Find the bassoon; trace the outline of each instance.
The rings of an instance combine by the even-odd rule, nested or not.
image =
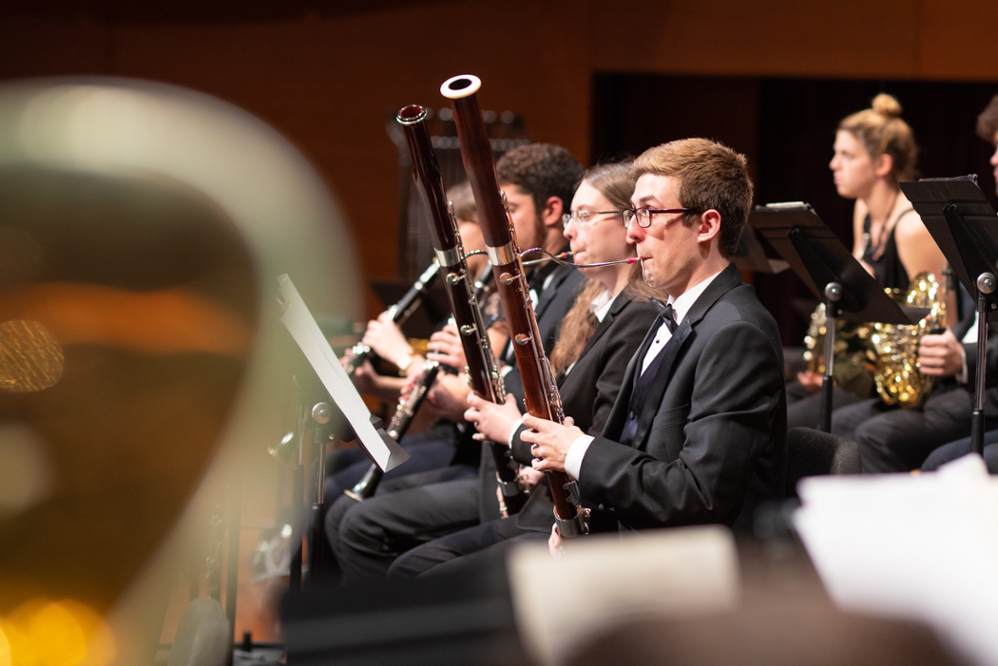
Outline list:
[[[489,140],[483,121],[476,94],[481,85],[480,78],[470,75],[461,75],[443,82],[441,93],[451,100],[464,165],[470,181],[498,290],[512,338],[514,351],[525,390],[525,404],[527,412],[534,416],[560,423],[564,421],[561,401],[550,364],[545,355],[529,295],[529,289],[513,230],[512,221],[507,212],[503,194],[500,190]],[[587,520],[581,507],[577,482],[563,472],[548,472],[547,476],[555,506],[554,515],[561,537],[571,537],[588,532]]]
[[[417,104],[403,107],[397,114],[397,120],[403,127],[411,160],[415,187],[427,212],[431,242],[435,250],[437,261],[445,273],[444,282],[467,362],[468,379],[472,389],[484,399],[494,403],[504,403],[505,393],[501,377],[488,338],[473,285],[474,276],[470,275],[456,220],[446,198],[439,168],[424,121],[427,116],[426,110]],[[506,508],[509,514],[517,513],[526,501],[526,494],[517,481],[518,465],[513,459],[507,443],[489,442]]]
[[[423,272],[413,285],[397,303],[389,307],[386,311],[393,323],[400,325],[419,307],[426,292],[440,272],[440,265],[436,262],[432,262],[428,268]],[[374,351],[368,346],[360,342],[351,348],[352,354],[346,358],[343,367],[348,376],[352,376],[356,370]]]

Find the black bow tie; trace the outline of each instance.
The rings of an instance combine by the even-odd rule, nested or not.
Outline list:
[[[672,303],[663,303],[656,299],[651,299],[659,309],[659,317],[666,325],[670,331],[670,333],[675,333],[677,326],[674,309]]]

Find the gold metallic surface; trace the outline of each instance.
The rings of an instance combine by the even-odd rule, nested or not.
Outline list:
[[[840,319],[836,323],[836,339],[834,345],[834,354],[833,377],[837,385],[850,393],[862,398],[871,397],[874,387],[872,374],[875,360],[875,353],[869,340],[870,334],[870,324],[849,322]],[[823,353],[826,324],[825,305],[820,303],[812,314],[808,332],[804,339],[805,347],[804,358],[808,364],[808,370],[817,374],[823,374],[825,370]]]
[[[0,323],[0,389],[11,392],[24,393],[40,391],[54,386],[62,376],[64,368],[64,355],[61,347],[53,334],[43,325],[35,321],[12,320]]]
[[[915,325],[905,326],[878,323],[870,324],[857,324],[840,321],[836,322],[835,360],[833,374],[836,383],[844,389],[861,397],[870,397],[872,383],[885,404],[898,404],[904,408],[915,408],[921,405],[932,386],[932,377],[921,374],[917,363],[918,349],[922,336],[934,329],[946,328],[945,289],[938,285],[932,273],[922,272],[913,279],[906,294],[895,289],[886,291],[904,307],[929,309],[929,313]],[[821,354],[824,345],[825,325],[825,311],[822,303],[813,313],[805,342],[805,359],[811,372],[824,373],[824,360]]]
[[[924,272],[917,275],[911,282],[906,294],[892,293],[902,307],[928,308],[930,312],[916,324],[909,326],[899,326],[888,324],[874,324],[870,340],[877,352],[877,367],[874,377],[881,399],[888,404],[898,404],[904,408],[915,408],[921,405],[931,389],[934,377],[921,374],[918,365],[918,349],[922,336],[935,329],[946,328],[946,299],[944,286],[939,285],[931,273]]]

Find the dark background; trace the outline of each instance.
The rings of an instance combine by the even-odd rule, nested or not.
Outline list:
[[[994,204],[998,204],[989,159],[995,148],[975,135],[976,116],[998,91],[998,84],[987,82],[949,82],[740,77],[698,77],[598,72],[594,77],[592,151],[592,163],[638,154],[649,146],[694,135],[716,139],[747,155],[756,187],[755,204],[800,200],[810,204],[848,247],[852,248],[852,202],[837,195],[829,166],[837,124],[846,116],[869,106],[874,96],[884,91],[897,97],[903,108],[902,117],[911,125],[920,148],[918,166],[921,177],[945,177],[977,173],[981,188]],[[762,301],[778,320],[785,345],[799,346],[808,326],[800,311],[811,294],[791,270],[779,275],[756,274],[753,279]]]

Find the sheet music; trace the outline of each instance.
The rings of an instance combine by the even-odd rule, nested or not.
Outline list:
[[[998,609],[998,479],[988,476],[983,460],[975,454],[946,465],[936,473],[853,476],[826,476],[803,479],[799,487],[802,504],[793,521],[832,599],[843,609],[927,622],[943,639],[975,663],[998,664],[998,636],[993,629]]]
[[[388,471],[408,459],[409,455],[393,440],[381,431],[376,430],[371,421],[371,413],[344,370],[288,275],[284,274],[278,277],[279,286],[286,308],[281,320],[297,343],[333,400],[349,422],[361,444],[382,471]]]

